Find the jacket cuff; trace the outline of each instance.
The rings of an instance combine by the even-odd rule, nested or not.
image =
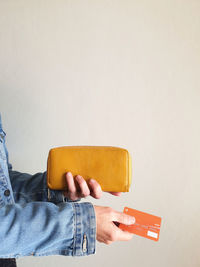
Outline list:
[[[94,207],[91,203],[87,202],[84,202],[80,204],[76,203],[73,204],[75,217],[74,221],[75,223],[75,228],[73,250],[73,256],[84,256],[92,254],[96,254],[96,219]]]
[[[54,190],[47,188],[48,200],[49,202],[53,202],[53,203],[57,204],[61,202],[78,202],[82,199],[80,198],[76,200],[71,200],[64,196],[64,192],[61,190]]]
[[[63,192],[59,190],[53,190],[47,187],[48,201],[50,202],[54,202],[52,203],[57,204],[61,202],[66,202]]]

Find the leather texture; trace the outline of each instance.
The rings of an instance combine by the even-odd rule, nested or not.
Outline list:
[[[128,192],[131,184],[132,176],[132,166],[130,153],[126,149],[117,147],[107,146],[63,146],[50,149],[47,162],[47,184],[50,189],[57,190],[67,190],[66,176],[66,172],[70,171],[74,177],[79,174],[87,181],[91,178],[95,179],[101,186],[102,191],[123,192]]]

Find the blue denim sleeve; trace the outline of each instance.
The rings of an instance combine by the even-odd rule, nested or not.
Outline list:
[[[4,149],[6,154],[6,158],[8,169],[8,170],[12,170],[12,165],[9,161],[9,156],[7,148],[5,142],[5,138],[6,134],[1,127],[1,113],[0,115],[0,129],[2,136]]]
[[[0,222],[1,226],[0,237],[1,242],[0,251],[0,258],[17,258],[25,256],[43,256],[54,255],[77,256],[84,256],[96,253],[95,249],[96,241],[96,221],[94,208],[92,204],[88,202],[80,203],[61,203],[56,205],[50,202],[38,202],[40,201],[23,204],[16,204],[6,205],[0,208]]]
[[[16,171],[10,169],[9,171],[9,175],[13,191],[15,202],[20,203],[24,203],[36,201],[50,201],[54,203],[55,204],[57,204],[61,202],[71,202],[71,200],[65,197],[62,191],[60,190],[55,190],[49,189],[47,185],[46,172],[39,172],[33,175]],[[77,202],[81,199],[76,200],[78,201],[74,201],[72,202]]]
[[[65,200],[63,195],[61,191],[57,191],[53,190],[50,191],[48,196],[48,190],[46,180],[46,172],[42,173],[43,172],[39,172],[33,175],[12,170],[9,170],[9,175],[13,191],[15,202],[20,203],[24,203],[36,201],[47,201],[49,195],[49,200],[54,203],[56,204],[62,202]]]

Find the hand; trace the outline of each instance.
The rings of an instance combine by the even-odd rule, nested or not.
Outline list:
[[[75,179],[70,171],[66,173],[67,190],[63,191],[64,196],[68,198],[73,201],[77,200],[77,199],[89,196],[89,195],[97,199],[101,198],[102,194],[102,190],[100,185],[96,180],[92,179],[91,179],[87,182],[84,180],[82,176],[78,175],[75,176]],[[116,196],[120,196],[121,192],[108,192],[111,194]]]
[[[135,218],[126,214],[119,212],[116,211],[109,207],[95,206],[94,206],[96,217],[96,239],[100,242],[102,242],[106,244],[111,244],[112,242],[119,241],[127,241],[131,239],[133,235],[133,234],[130,233],[122,230],[117,226],[118,223],[122,223],[128,225],[134,224],[135,222]]]

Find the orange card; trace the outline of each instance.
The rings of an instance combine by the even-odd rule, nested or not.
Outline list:
[[[120,223],[119,228],[125,231],[127,231],[135,234],[152,240],[157,241],[159,240],[159,236],[161,223],[161,217],[156,216],[146,213],[133,209],[126,207],[125,207],[123,212],[126,214],[130,215],[135,217],[135,223],[131,225],[125,225]]]

